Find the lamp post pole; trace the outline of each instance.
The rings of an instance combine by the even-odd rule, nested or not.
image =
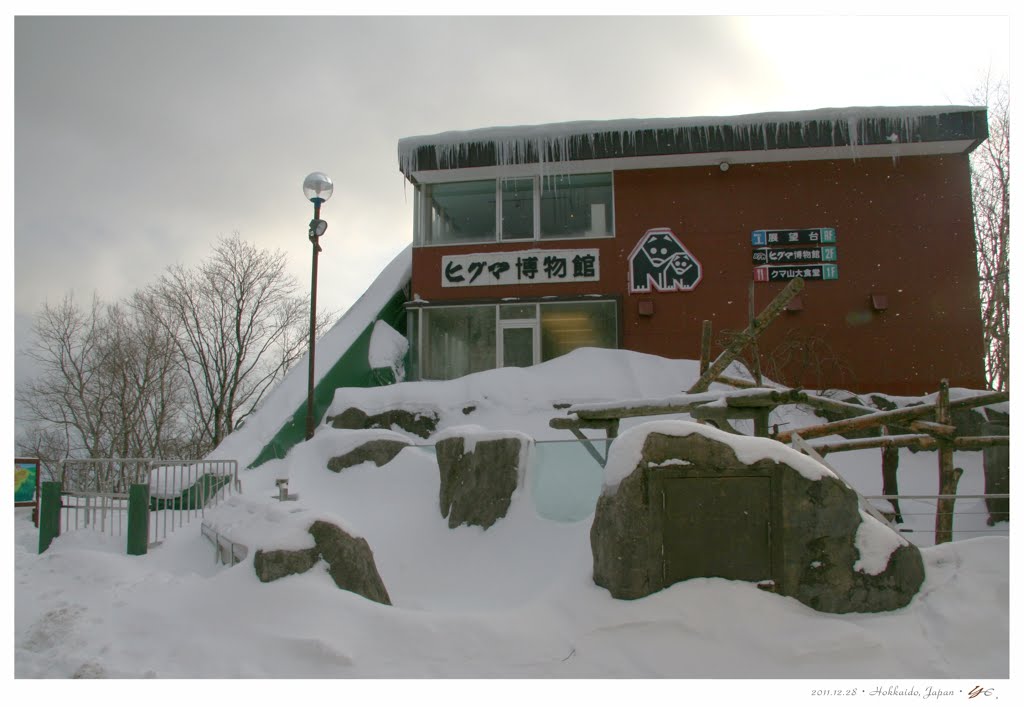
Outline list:
[[[333,193],[333,183],[328,176],[317,171],[307,176],[303,184],[303,190],[306,197],[313,203],[314,211],[309,227],[309,238],[312,244],[312,262],[310,307],[308,384],[305,440],[313,438],[315,426],[314,401],[315,377],[316,308],[317,288],[318,254],[322,249],[318,241],[326,229],[327,223],[319,218],[321,206]]]

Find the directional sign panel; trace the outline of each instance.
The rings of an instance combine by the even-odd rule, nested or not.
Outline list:
[[[762,265],[753,269],[753,277],[755,282],[771,282],[788,281],[800,277],[806,280],[838,280],[838,268],[837,264],[819,263],[817,264],[793,266]]]
[[[837,261],[837,246],[809,246],[802,248],[758,248],[752,252],[752,261],[754,265],[771,265],[833,262]]]
[[[836,232],[834,228],[814,228],[812,229],[767,229],[753,231],[751,235],[751,244],[756,247],[764,247],[827,244],[836,242]]]

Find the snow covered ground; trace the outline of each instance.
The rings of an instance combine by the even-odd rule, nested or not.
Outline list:
[[[819,703],[813,689],[918,691],[951,690],[961,702],[975,686],[994,687],[1007,705],[1010,692],[1009,524],[988,528],[984,514],[957,516],[957,541],[932,547],[932,512],[905,506],[907,536],[923,548],[926,583],[908,608],[883,614],[827,615],[748,583],[715,579],[687,580],[641,600],[618,601],[591,581],[590,522],[603,471],[573,442],[541,444],[506,517],[485,531],[475,526],[449,529],[438,508],[439,474],[430,446],[407,448],[383,468],[366,463],[335,474],[325,467],[328,459],[353,447],[367,433],[320,426],[314,439],[295,447],[286,458],[241,473],[243,493],[206,514],[206,520],[251,546],[247,559],[232,568],[217,563],[197,521],[178,531],[144,557],[127,557],[123,540],[82,531],[64,534],[39,556],[37,532],[24,510],[14,516],[14,673],[17,678],[652,678],[713,679],[688,685],[684,694]],[[462,425],[524,432],[539,440],[570,440],[570,433],[548,427],[556,403],[661,397],[686,389],[696,376],[696,363],[592,348],[528,369],[497,369],[446,383],[405,383],[383,388],[339,390],[331,414],[355,404],[370,412],[394,405],[439,411],[439,432]],[[322,563],[309,572],[263,585],[253,572],[253,550],[273,537],[277,547],[303,542],[305,519],[315,516],[336,522],[368,541],[394,606],[383,606],[336,588]],[[871,450],[832,455],[827,460],[864,495],[881,492],[880,452]],[[937,493],[936,454],[902,451],[900,469],[901,493]],[[551,699],[605,698],[622,693],[610,683],[539,683]],[[982,492],[981,453],[957,453],[956,464],[964,468],[960,493]],[[817,420],[808,411],[790,406],[772,420],[797,425]],[[515,681],[509,689],[484,689],[503,705],[534,683]],[[273,480],[284,477],[298,500],[281,504]],[[560,455],[569,478],[551,472],[551,455]],[[958,502],[957,511],[984,509],[981,500]],[[173,687],[144,691],[162,700]],[[653,418],[623,420],[624,430]],[[762,682],[723,682],[730,678],[770,679]],[[279,694],[260,683],[259,696]],[[430,443],[395,431],[420,446]]]

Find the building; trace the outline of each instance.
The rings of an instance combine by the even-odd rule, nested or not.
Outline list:
[[[399,168],[415,188],[414,248],[408,317],[413,379],[447,379],[500,366],[527,366],[584,346],[618,347],[673,358],[699,358],[703,320],[711,321],[720,351],[724,335],[747,327],[751,306],[758,312],[796,275],[806,279],[804,291],[758,340],[764,371],[791,385],[910,395],[933,391],[944,377],[954,386],[984,388],[983,354],[968,156],[988,136],[984,107],[830,109],[733,117],[582,122],[464,131],[400,140]]]

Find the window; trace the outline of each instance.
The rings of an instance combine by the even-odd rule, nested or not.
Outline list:
[[[495,239],[496,205],[494,180],[474,181],[424,185],[417,190],[419,236],[416,241],[426,244],[451,244],[476,242]]]
[[[612,187],[611,174],[550,176],[542,179],[543,187],[540,196],[540,233],[542,238],[569,238],[611,236],[612,210]]]
[[[414,204],[416,210],[415,241],[417,245],[427,245],[597,237],[613,236],[613,182],[611,173],[496,179],[418,185]]]
[[[410,311],[410,336],[414,349],[411,356],[410,379],[447,380],[503,365],[508,366],[527,366],[558,357],[581,347],[618,348],[617,302],[613,300],[592,300],[515,304],[430,307]]]
[[[532,239],[535,230],[533,201],[534,181],[531,177],[523,179],[510,179],[502,180],[501,221],[501,240]]]
[[[582,347],[617,348],[617,305],[612,301],[545,303],[540,306],[541,322],[541,352],[542,360],[547,361]]]
[[[496,321],[493,305],[433,308],[421,309],[423,319],[420,337],[423,347],[420,353],[421,372],[423,379],[448,380],[479,371],[493,369],[496,365]]]

